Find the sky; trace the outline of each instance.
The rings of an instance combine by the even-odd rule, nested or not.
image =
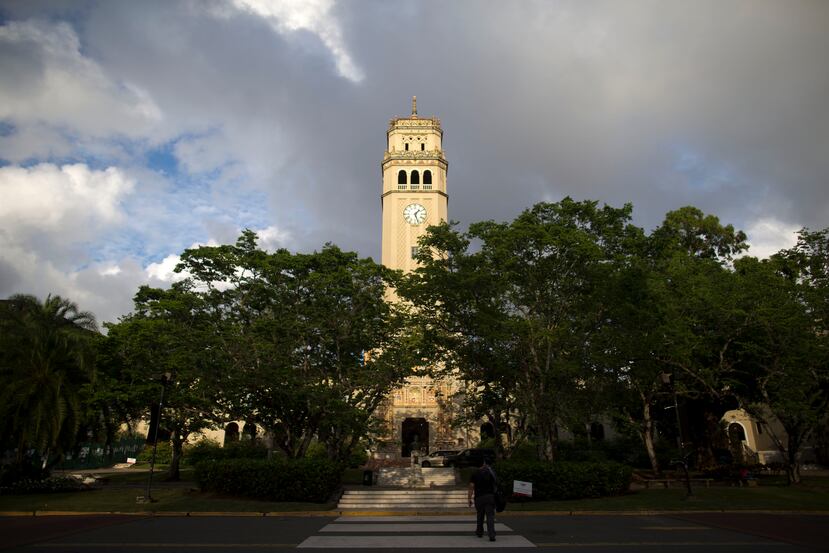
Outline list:
[[[109,322],[129,312],[139,285],[168,286],[180,253],[193,245],[232,243],[245,227],[257,231],[262,248],[312,252],[331,242],[379,261],[381,170],[388,120],[410,114],[411,97],[417,94],[419,115],[441,118],[448,163],[449,216],[463,227],[479,219],[510,220],[535,203],[571,197],[619,206],[633,203],[635,224],[652,231],[670,210],[691,204],[748,233],[752,256],[764,257],[795,242],[797,229],[829,227],[829,2],[793,0],[468,1],[258,0],[0,0],[0,299],[16,293],[62,295]]]

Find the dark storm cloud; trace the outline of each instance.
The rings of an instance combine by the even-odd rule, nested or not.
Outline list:
[[[199,228],[207,238],[226,239],[236,226],[273,227],[292,236],[288,248],[309,250],[329,241],[379,258],[381,163],[389,118],[408,115],[411,95],[418,95],[420,114],[442,118],[449,169],[450,218],[466,223],[486,218],[509,219],[533,203],[570,196],[618,205],[633,202],[637,223],[651,229],[668,211],[690,203],[746,230],[763,220],[770,235],[779,227],[823,227],[829,225],[829,113],[825,107],[829,92],[829,2],[737,0],[602,2],[564,1],[344,1],[335,5],[322,26],[291,29],[229,0],[78,2],[10,2],[0,8],[4,21],[37,19],[40,30],[59,20],[78,34],[79,51],[100,81],[93,91],[117,96],[110,107],[92,115],[107,123],[78,125],[92,129],[73,153],[81,163],[86,153],[114,148],[137,185],[131,197],[149,207],[161,201],[170,214],[153,218],[146,207],[134,205],[126,211],[143,214],[157,228],[142,235],[155,241],[155,260],[191,245],[192,234],[169,229]],[[165,174],[163,196],[142,165],[147,151],[167,147],[187,179]],[[0,58],[23,82],[45,72],[12,42]],[[186,197],[203,196],[196,211],[183,202],[176,213],[176,187],[186,188]],[[343,77],[340,45],[363,79]],[[123,107],[139,100],[151,116],[137,116]],[[298,3],[287,11],[308,8]]]
[[[482,217],[506,218],[535,201],[569,195],[615,203],[633,201],[641,224],[654,225],[669,210],[690,202],[743,226],[759,217],[772,216],[792,223],[818,226],[828,224],[826,185],[829,121],[825,107],[829,77],[824,54],[829,51],[829,5],[822,3],[749,2],[529,3],[418,3],[400,13],[385,3],[374,4],[367,15],[365,4],[345,19],[356,60],[366,67],[366,89],[380,95],[375,104],[393,109],[389,101],[417,91],[423,110],[443,117],[450,165],[451,215],[467,221]],[[681,164],[696,158],[696,171],[683,171]]]
[[[826,103],[829,5],[821,2],[751,2],[414,2],[342,2],[333,9],[349,52],[366,77],[356,84],[337,74],[334,58],[318,36],[305,30],[278,34],[261,18],[248,12],[217,19],[200,3],[103,2],[90,9],[81,36],[91,55],[116,77],[145,86],[167,116],[184,128],[222,128],[232,153],[250,168],[256,185],[270,190],[275,214],[308,249],[330,239],[375,255],[379,238],[380,163],[388,118],[407,114],[411,95],[418,94],[422,113],[443,119],[450,170],[450,217],[467,222],[482,218],[509,218],[534,202],[568,195],[616,204],[633,201],[640,224],[653,227],[668,210],[691,203],[744,227],[765,216],[796,225],[822,226],[829,220],[825,190],[829,148]]]

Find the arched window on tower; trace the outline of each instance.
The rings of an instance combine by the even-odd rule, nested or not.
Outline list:
[[[413,170],[411,174],[411,188],[413,189],[418,188],[418,187],[420,183],[419,173],[417,170]]]
[[[398,175],[398,189],[406,189],[407,179],[406,171],[404,170],[399,170]]]
[[[431,189],[432,187],[432,174],[430,170],[425,170],[423,174],[423,188],[426,189]]]

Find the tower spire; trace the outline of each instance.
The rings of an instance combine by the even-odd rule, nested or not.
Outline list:
[[[413,96],[412,99],[412,116],[417,116],[417,101],[416,96]]]

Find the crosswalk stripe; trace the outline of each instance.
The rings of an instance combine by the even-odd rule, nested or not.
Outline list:
[[[301,548],[353,548],[357,549],[394,548],[461,548],[510,547],[535,548],[534,544],[522,536],[513,533],[510,527],[502,523],[495,523],[497,541],[491,543],[486,537],[479,538],[474,535],[476,518],[467,515],[445,517],[429,516],[378,517],[374,516],[343,516],[319,530],[317,535],[310,536],[296,547]]]
[[[350,533],[358,532],[375,533],[402,533],[447,532],[464,532],[468,533],[474,530],[474,522],[470,523],[407,523],[403,524],[393,523],[357,523],[329,524],[319,531],[329,533],[333,532]],[[512,531],[505,525],[500,523],[495,523],[495,529],[496,533]]]
[[[537,547],[523,536],[516,535],[498,536],[497,541],[491,542],[484,538],[478,538],[473,535],[464,536],[454,535],[439,536],[435,535],[399,535],[395,536],[311,536],[300,544],[297,548],[361,548],[365,549],[384,548],[498,548],[514,547],[529,548]]]

